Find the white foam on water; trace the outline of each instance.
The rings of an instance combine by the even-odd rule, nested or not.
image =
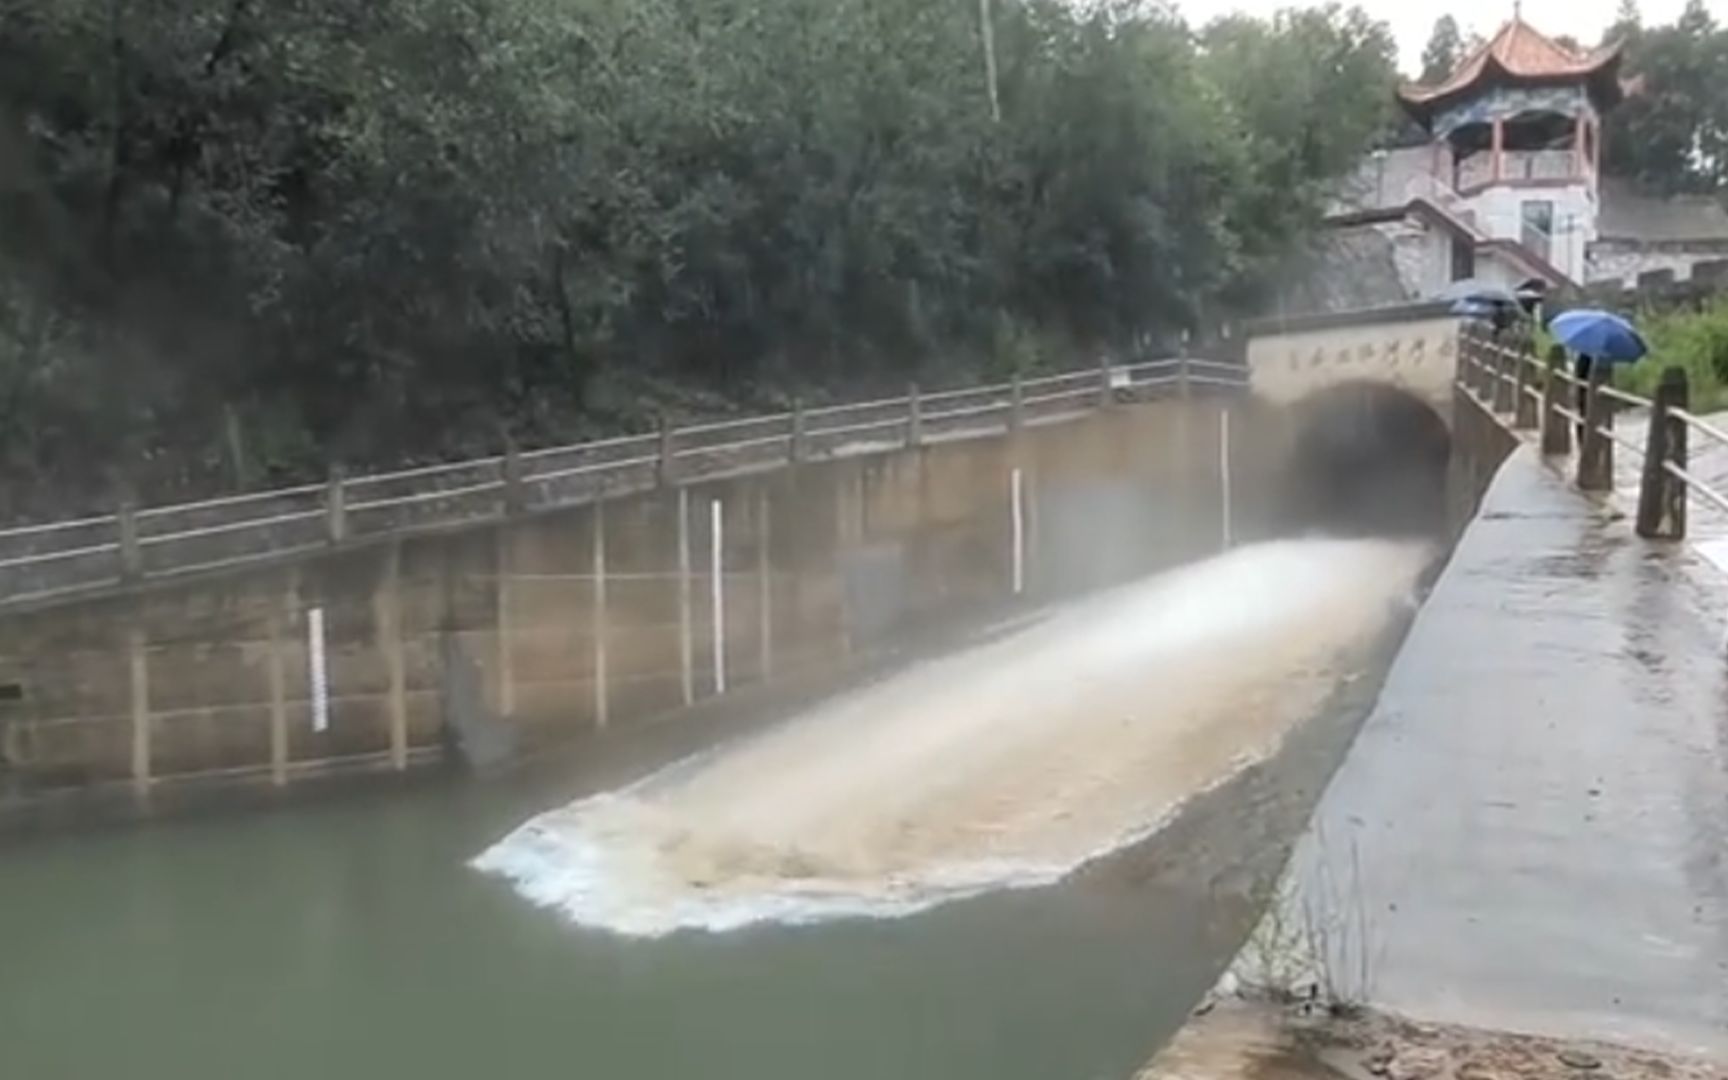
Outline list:
[[[580,924],[635,936],[655,936],[681,929],[730,930],[762,922],[797,924],[840,918],[901,916],[988,890],[1051,885],[1093,859],[1150,835],[1190,799],[1271,753],[1289,729],[1314,715],[1410,594],[1432,551],[1423,543],[1308,539],[1253,545],[1070,605],[1039,624],[836,698],[787,724],[661,771],[628,788],[587,798],[532,818],[472,861],[475,868],[507,878],[531,902],[560,910]]]

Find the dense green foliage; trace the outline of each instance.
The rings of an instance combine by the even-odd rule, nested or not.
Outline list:
[[[83,485],[102,469],[120,469],[153,492],[207,487],[238,462],[245,482],[319,471],[333,456],[360,463],[457,453],[496,442],[501,422],[528,439],[565,438],[641,421],[650,410],[754,404],[779,395],[963,378],[1008,365],[1067,362],[1196,329],[1252,302],[1264,274],[1316,218],[1322,181],[1347,169],[1385,119],[1394,50],[1384,27],[1337,8],[1190,28],[1163,6],[997,0],[992,16],[1001,120],[990,110],[977,0],[0,0],[0,450],[15,514],[26,479]]]
[[[1616,24],[1609,29],[1606,40],[1625,42],[1625,72],[1636,80],[1635,92],[1607,118],[1603,141],[1605,169],[1662,191],[1716,192],[1728,185],[1728,54],[1728,30],[1717,24],[1702,0],[1691,0],[1672,25],[1645,27],[1634,0],[1623,0]]]
[[[1615,383],[1635,393],[1652,396],[1664,368],[1677,365],[1687,370],[1694,409],[1704,413],[1728,408],[1728,297],[1723,297],[1699,310],[1685,309],[1644,313],[1636,320],[1652,351],[1644,361],[1615,369]]]
[[[1466,56],[1466,43],[1455,17],[1448,13],[1440,16],[1436,21],[1421,56],[1422,68],[1417,78],[1420,83],[1432,85],[1442,83],[1457,67]]]

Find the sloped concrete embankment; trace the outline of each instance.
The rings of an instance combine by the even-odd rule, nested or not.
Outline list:
[[[1366,1045],[1358,1062],[1392,1070],[1400,1046],[1417,1051],[1448,1028],[1519,1032],[1569,1054],[1571,1071],[1607,1073],[1602,1045],[1648,1049],[1619,1055],[1619,1075],[1726,1075],[1728,1070],[1728,737],[1717,579],[1695,550],[1637,541],[1612,502],[1581,497],[1529,450],[1518,450],[1502,469],[1414,624],[1373,711],[1298,843],[1276,901],[1219,989],[1276,992],[1314,1000],[1306,1012],[1367,1007],[1414,1023],[1387,1026],[1393,1056]],[[1498,1036],[1476,1035],[1429,1047],[1424,1070],[1404,1061],[1407,1075],[1457,1076],[1473,1055],[1454,1048],[1490,1046]],[[1289,1046],[1313,1026],[1279,1015],[1229,1052],[1246,1061],[1253,1045]],[[1154,1076],[1183,1076],[1178,1058],[1208,1036],[1202,1020],[1151,1067]]]

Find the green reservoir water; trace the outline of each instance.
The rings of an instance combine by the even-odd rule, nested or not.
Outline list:
[[[391,798],[33,842],[0,854],[0,1041],[6,1076],[37,1080],[358,1077],[576,1077],[843,1078],[938,1077],[1007,1080],[1124,1075],[1189,1008],[1242,925],[1242,916],[1180,887],[1126,884],[991,896],[896,920],[633,941],[577,928],[463,864],[541,803],[524,790],[452,784]]]
[[[1344,699],[1292,733],[1276,756],[1193,799],[1171,825],[1135,847],[1090,864],[1057,886],[989,894],[908,917],[632,939],[581,928],[465,864],[532,814],[617,783],[620,773],[578,760],[484,781],[454,776],[388,792],[116,828],[36,835],[0,845],[0,1077],[10,1080],[305,1080],[309,1077],[453,1080],[571,1077],[628,1080],[1123,1080],[1177,1028],[1241,945],[1313,804],[1373,696],[1391,649],[1371,674],[1349,683]],[[726,728],[699,716],[672,723],[684,750],[662,747],[635,764],[635,771],[711,740]]]

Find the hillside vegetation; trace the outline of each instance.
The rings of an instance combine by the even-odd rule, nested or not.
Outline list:
[[[1157,343],[1251,305],[1269,269],[1315,221],[1323,181],[1347,169],[1387,119],[1394,49],[1385,27],[1339,7],[1190,28],[1160,4],[924,0],[0,0],[0,518],[105,503],[122,480],[157,498],[320,474],[336,458],[355,466],[448,457],[496,445],[503,426],[528,443],[636,426],[660,409],[690,413],[999,373]]]

